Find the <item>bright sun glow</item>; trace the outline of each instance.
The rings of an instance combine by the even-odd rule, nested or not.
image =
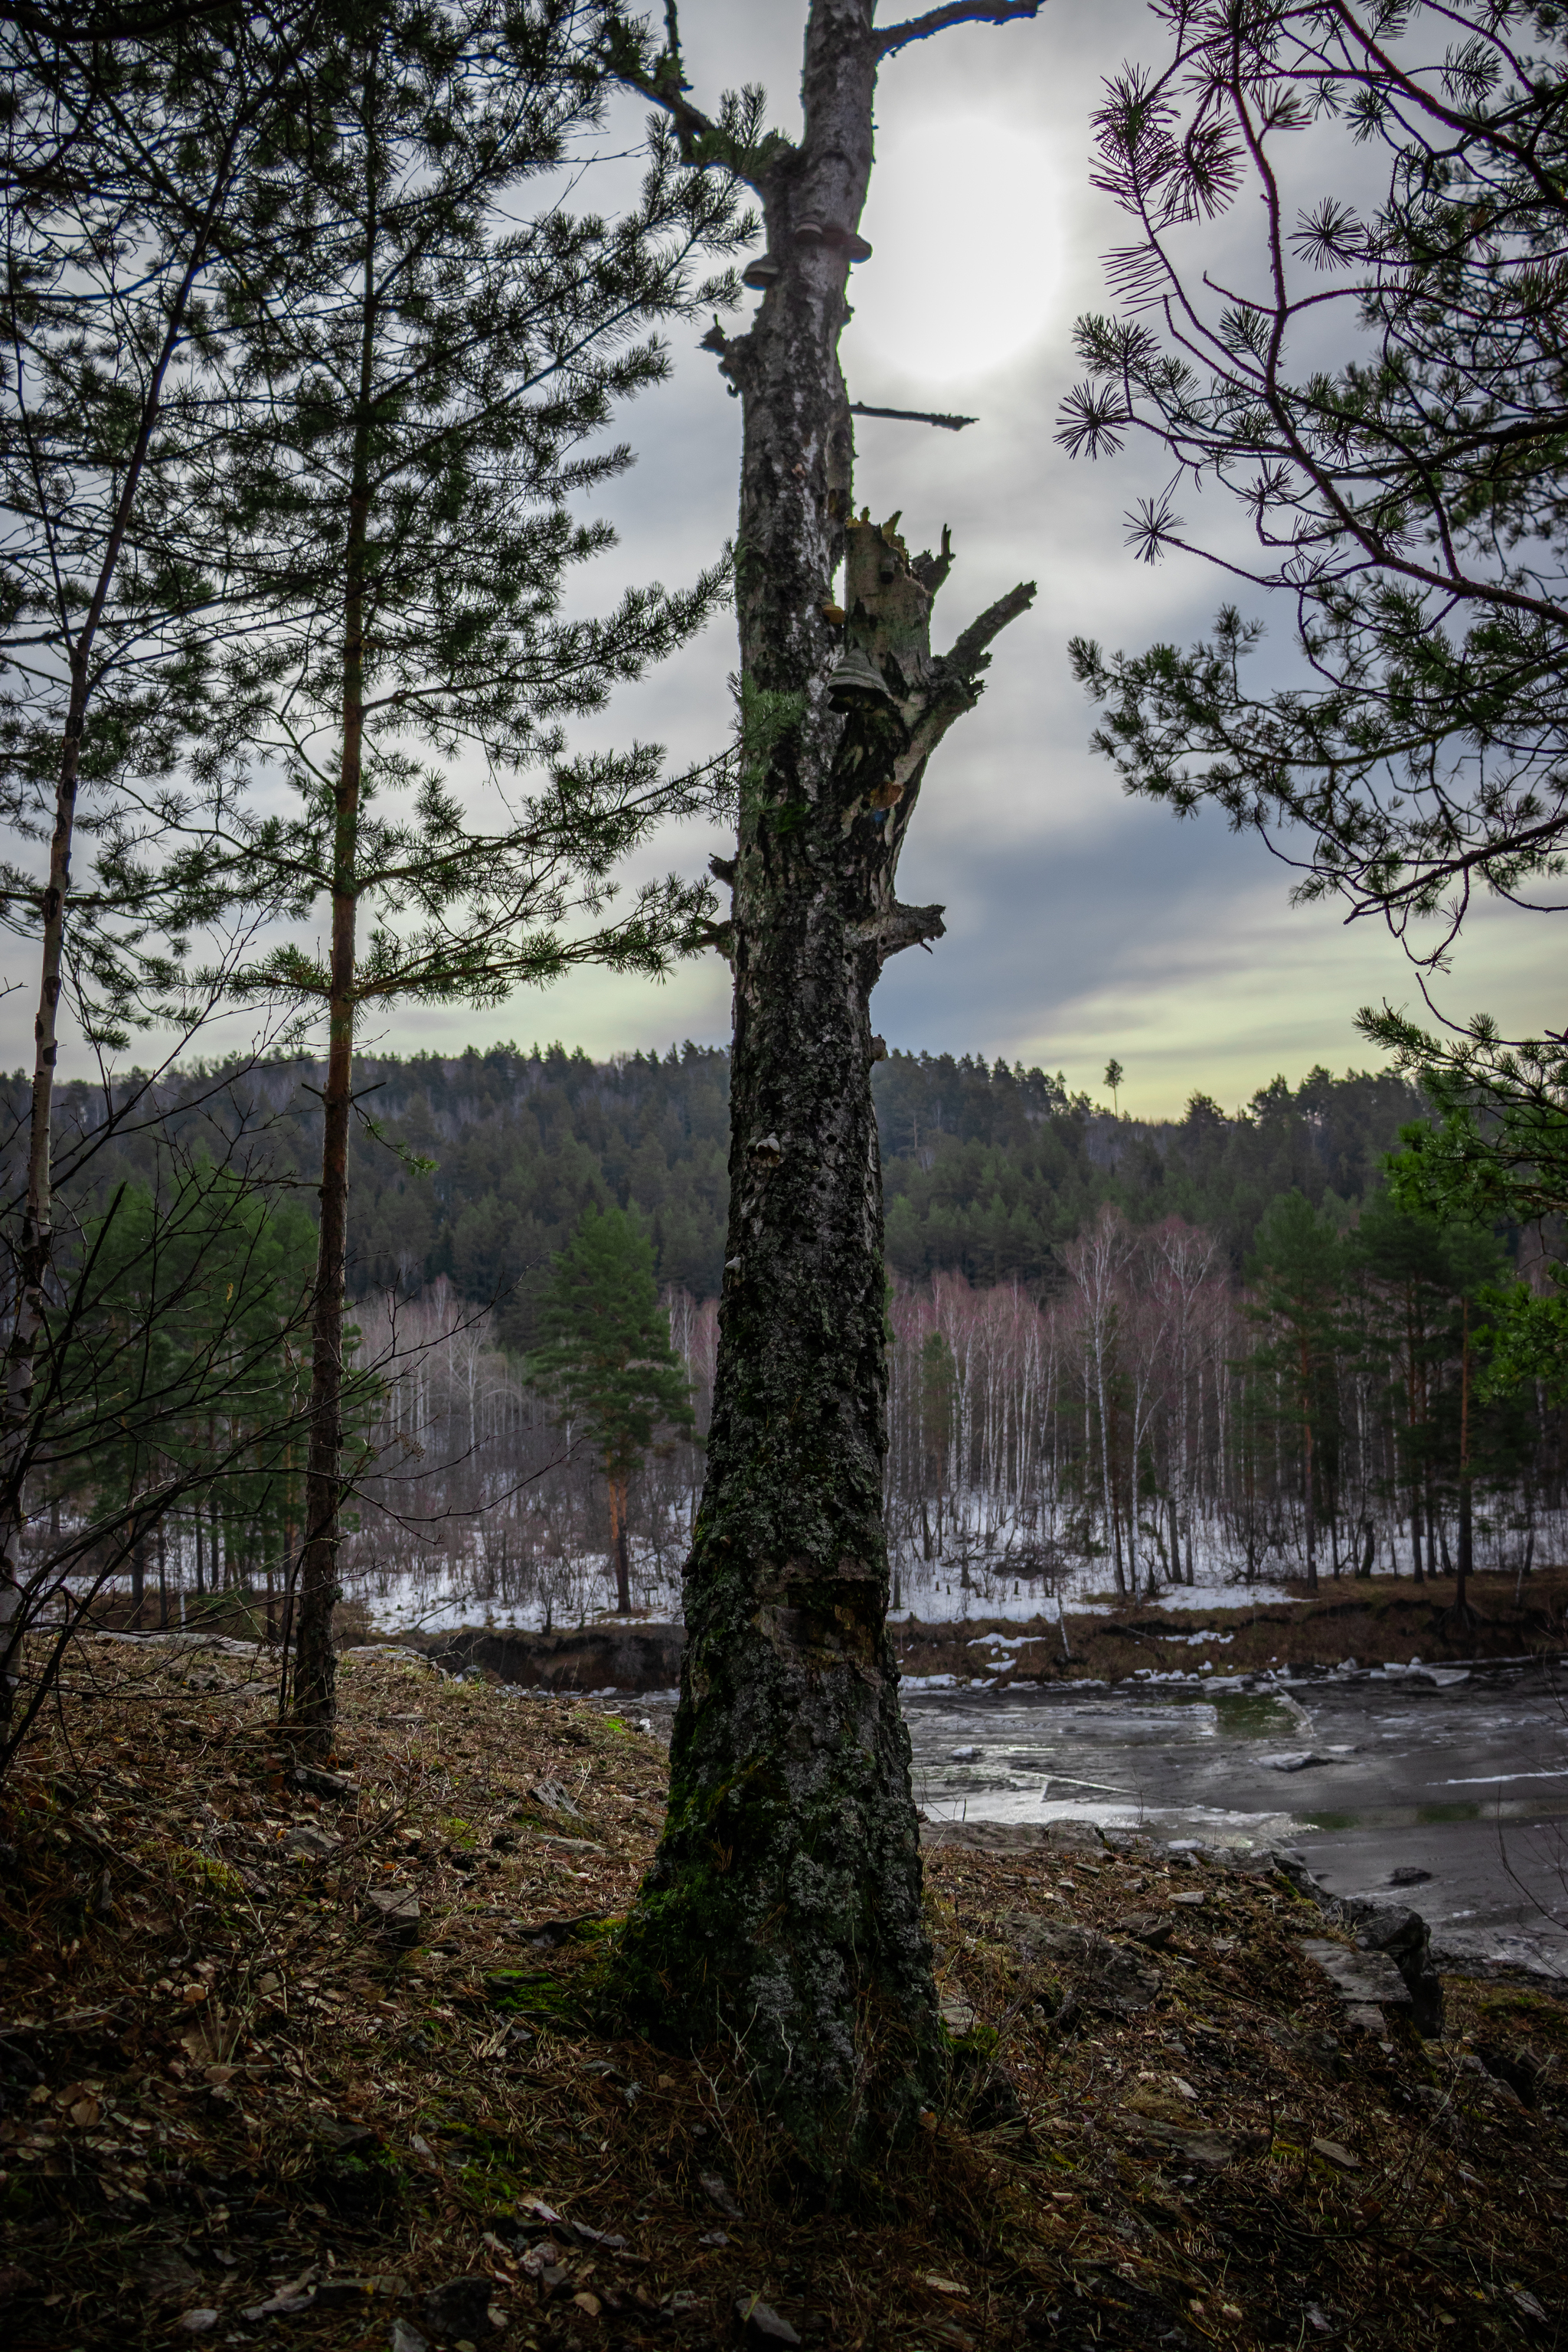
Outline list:
[[[1060,276],[1058,187],[1044,143],[979,116],[904,125],[879,144],[863,228],[875,248],[874,258],[852,270],[848,294],[856,313],[846,356],[891,366],[902,375],[951,383],[979,378],[1013,359],[1039,337],[1051,313]],[[854,387],[858,397],[877,397],[861,378]]]

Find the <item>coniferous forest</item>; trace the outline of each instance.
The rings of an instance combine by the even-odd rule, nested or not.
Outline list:
[[[510,1345],[528,1343],[528,1298],[586,1207],[626,1207],[647,1221],[660,1283],[708,1297],[719,1291],[729,1197],[728,1054],[689,1044],[595,1064],[579,1050],[501,1047],[454,1056],[360,1056],[363,1112],[351,1151],[356,1234],[349,1276],[352,1293],[415,1292],[444,1276],[461,1297],[499,1307]],[[890,1273],[909,1283],[952,1272],[974,1284],[1048,1284],[1063,1247],[1105,1202],[1140,1226],[1174,1213],[1212,1232],[1237,1276],[1270,1202],[1290,1190],[1343,1217],[1378,1184],[1380,1162],[1424,1106],[1417,1087],[1389,1074],[1310,1072],[1295,1088],[1279,1076],[1234,1114],[1197,1094],[1180,1122],[1114,1117],[1047,1072],[983,1059],[894,1052],[874,1072]],[[278,1174],[309,1165],[321,1114],[310,1092],[320,1068],[284,1061],[234,1070],[200,1068],[163,1080],[144,1094],[130,1080],[116,1093],[129,1129],[87,1162],[95,1195],[128,1174],[147,1178],[165,1141],[212,1132]],[[86,1085],[60,1088],[62,1157],[101,1132],[104,1098]],[[5,1091],[7,1129],[20,1138],[27,1089],[18,1074]]]

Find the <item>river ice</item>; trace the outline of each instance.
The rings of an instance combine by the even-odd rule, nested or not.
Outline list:
[[[1541,1665],[1431,1673],[1415,1664],[1399,1671],[1292,1677],[1289,1688],[1244,1677],[1181,1687],[915,1688],[904,1687],[918,1801],[931,1818],[1034,1822],[1064,1816],[1149,1833],[1162,1841],[1292,1848],[1335,1894],[1382,1894],[1395,1885],[1431,1921],[1439,1951],[1568,1979],[1568,1685]]]

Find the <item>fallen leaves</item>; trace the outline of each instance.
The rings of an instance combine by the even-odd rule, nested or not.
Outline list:
[[[344,1662],[345,1745],[356,1769],[326,1792],[269,1767],[274,1732],[215,1719],[132,1772],[106,1699],[101,1771],[79,1771],[112,1848],[137,1853],[112,1921],[37,1935],[13,1914],[12,2011],[0,2053],[23,2052],[40,2077],[0,2117],[0,2168],[27,2181],[43,2223],[72,2230],[71,2326],[53,2308],[49,2340],[106,2340],[124,2280],[171,2249],[186,2267],[142,2301],[165,2333],[223,2336],[243,2312],[279,2341],[302,2319],[319,2352],[427,2352],[431,2343],[520,2347],[548,2328],[642,2347],[731,2326],[752,2345],[1016,2341],[1022,2313],[1074,2312],[1106,2347],[1160,2342],[1196,2297],[1216,2338],[1240,2327],[1313,2341],[1316,2309],[1372,2352],[1409,2341],[1408,2246],[1448,2186],[1509,2287],[1496,2306],[1516,2333],[1551,2304],[1549,2256],[1519,2223],[1518,2184],[1541,2179],[1554,2124],[1495,2098],[1466,2143],[1468,2181],[1429,2119],[1474,2110],[1491,2077],[1456,2072],[1452,2054],[1337,2040],[1338,1997],[1292,1940],[1314,1918],[1279,1880],[1104,1845],[1091,1830],[1032,1849],[942,1843],[926,1855],[931,1915],[966,2047],[952,2089],[889,2166],[875,2219],[798,2214],[777,2199],[778,2157],[734,2067],[607,2041],[592,2023],[602,1933],[635,1885],[658,1820],[663,1761],[652,1741],[606,1726],[587,1706],[437,1685],[427,1670],[374,1658]],[[39,1922],[85,1864],[38,1780]],[[59,2286],[32,2238],[14,2236],[24,2326]],[[424,1710],[416,1743],[397,1703],[416,1673]],[[427,2298],[469,2283],[456,2322]]]

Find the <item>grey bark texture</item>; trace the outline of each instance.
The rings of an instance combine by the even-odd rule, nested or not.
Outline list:
[[[937,656],[930,652],[931,605],[951,566],[950,548],[910,561],[896,523],[852,518],[852,422],[837,355],[848,270],[872,163],[872,109],[879,58],[892,39],[873,27],[874,0],[812,0],[805,44],[803,138],[727,153],[762,197],[771,275],[749,332],[707,338],[742,404],[743,443],[736,584],[742,660],[742,783],[732,895],[731,1202],[707,1475],[685,1580],[687,1642],[663,1840],[617,1948],[616,1986],[624,2009],[652,2031],[739,2046],[758,2089],[809,2165],[830,2171],[906,2127],[939,2090],[947,2062],[922,1913],[919,1831],[887,1617],[888,1562],[880,1510],[886,1401],[885,1285],[869,996],[890,953],[942,936],[942,908],[900,906],[894,891],[898,860],[931,751],[976,698],[991,640],[1033,597],[1020,585]],[[718,133],[685,101],[676,49],[637,85],[670,110],[698,162],[713,159]],[[843,614],[830,601],[843,563]]]

